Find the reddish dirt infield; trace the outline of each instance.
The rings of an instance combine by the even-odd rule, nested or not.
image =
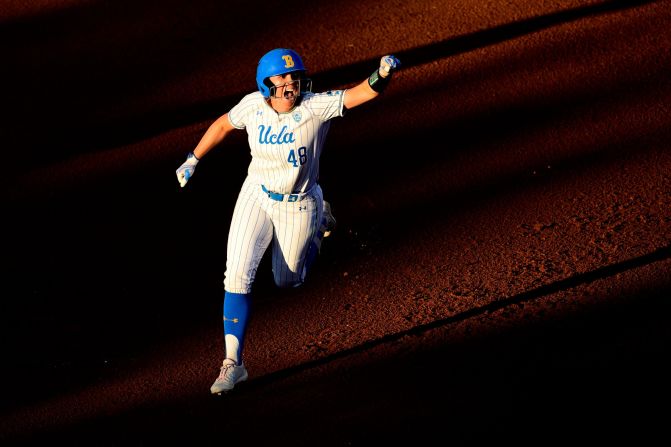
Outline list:
[[[251,445],[351,445],[425,443],[434,438],[453,446],[496,442],[535,445],[617,441],[645,445],[668,438],[668,424],[671,279],[671,10],[669,1],[483,1],[295,2],[274,12],[261,2],[173,1],[64,1],[5,2],[0,17],[4,93],[0,132],[7,178],[2,189],[7,255],[1,313],[4,393],[0,409],[0,442],[4,445],[66,444],[71,445],[212,445],[236,441]],[[245,357],[250,379],[225,397],[208,394],[224,352],[221,316],[226,239],[233,206],[250,158],[241,132],[206,157],[185,189],[179,188],[174,172],[211,122],[253,89],[257,58],[274,47],[291,47],[302,55],[318,91],[351,86],[373,72],[381,55],[394,52],[404,64],[383,96],[333,122],[322,158],[321,184],[339,222],[305,286],[292,290],[276,289],[266,259],[259,269]]]

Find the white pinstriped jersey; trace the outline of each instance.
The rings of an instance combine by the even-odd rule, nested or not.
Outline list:
[[[300,103],[287,113],[278,113],[268,104],[260,92],[255,92],[247,95],[228,112],[229,120],[234,127],[247,130],[252,159],[248,168],[248,176],[255,182],[264,185],[268,190],[283,194],[307,192],[318,182],[320,154],[330,125],[330,118],[343,116],[344,110],[343,102],[344,90],[335,90],[322,93],[303,93]]]

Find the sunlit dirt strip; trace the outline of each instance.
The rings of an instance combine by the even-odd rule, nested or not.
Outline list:
[[[648,3],[654,3],[658,0],[642,0],[631,2],[611,1],[553,12],[526,19],[505,24],[436,42],[417,48],[406,49],[395,52],[403,62],[405,69],[434,62],[438,59],[449,57],[525,36],[531,33],[538,32],[572,22],[592,18],[590,17],[626,10],[643,6]],[[363,61],[359,63],[333,69],[318,75],[319,80],[328,84],[335,84],[341,82],[349,83],[358,80],[351,74],[361,71],[365,71],[372,61]]]
[[[65,397],[51,399],[34,406],[24,408],[2,418],[2,434],[20,437],[30,426],[30,433],[60,429],[104,416],[109,417],[142,407],[151,407],[169,401],[177,401],[204,394],[203,370],[183,365],[195,365],[206,363],[211,346],[200,353],[200,359],[187,349],[182,349],[178,346],[171,346],[164,352],[156,353],[155,358],[145,359],[148,365],[136,371],[126,378],[82,389]],[[603,267],[535,288],[508,298],[503,298],[449,317],[418,325],[406,330],[386,335],[316,359],[253,378],[244,384],[245,390],[260,387],[291,377],[295,377],[351,356],[355,356],[388,344],[401,343],[408,337],[419,336],[437,329],[441,329],[486,315],[494,317],[498,311],[520,312],[521,305],[562,293],[590,284],[649,267],[655,270],[657,262],[663,271],[666,260],[671,259],[671,244],[645,255]],[[185,384],[172,370],[191,369],[191,382]],[[179,343],[191,347],[199,344],[193,340],[204,339],[201,333]],[[95,394],[97,404],[79,407],[78,402],[86,401]],[[175,362],[175,352],[186,353]],[[161,383],[159,392],[156,383]],[[166,362],[167,355],[173,356]],[[390,350],[385,355],[390,357]]]

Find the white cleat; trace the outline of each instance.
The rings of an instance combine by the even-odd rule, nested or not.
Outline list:
[[[223,361],[219,376],[218,377],[210,388],[211,393],[221,395],[222,391],[225,393],[233,389],[236,384],[245,380],[248,378],[248,374],[244,364],[236,365],[235,361],[227,358]]]

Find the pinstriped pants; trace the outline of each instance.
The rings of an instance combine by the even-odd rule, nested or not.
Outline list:
[[[280,287],[293,287],[301,285],[305,279],[307,255],[314,237],[319,228],[323,210],[323,194],[320,186],[316,185],[294,202],[272,200],[263,192],[260,184],[253,182],[248,178],[244,182],[235,205],[228,237],[226,267],[224,283],[225,290],[234,293],[250,293],[257,269],[265,252],[272,241],[272,269],[275,283]]]

